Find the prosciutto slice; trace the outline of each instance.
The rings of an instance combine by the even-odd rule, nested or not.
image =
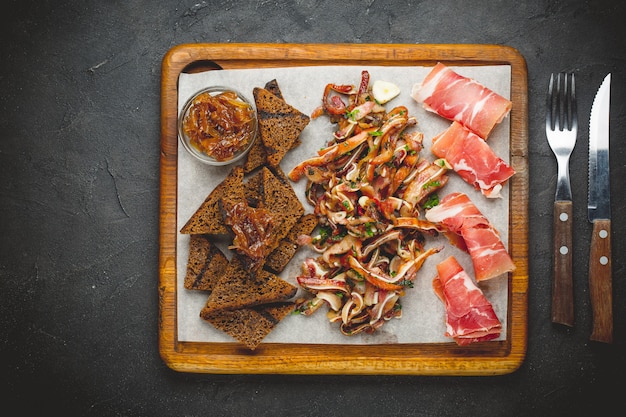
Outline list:
[[[487,143],[475,134],[457,122],[453,122],[450,127],[432,139],[431,152],[439,158],[445,159],[463,180],[472,185],[484,195],[489,198],[498,198],[505,182],[516,173],[504,160],[497,156]]]
[[[471,279],[454,257],[452,255],[436,266],[438,275],[432,282],[434,291],[445,305],[446,336],[453,338],[460,347],[473,343],[491,340],[499,337],[502,329],[501,323],[494,311],[492,306],[481,290]]]
[[[440,224],[448,230],[461,236],[464,242],[473,264],[476,280],[480,282],[514,270],[515,266],[502,241],[497,230],[472,202],[466,194],[457,192],[445,196],[438,205],[426,211],[425,216],[428,221]]]
[[[425,78],[421,84],[415,84],[411,93],[411,97],[423,105],[426,110],[434,112],[447,119],[457,121],[472,131],[481,138],[486,139],[496,125],[501,122],[510,111],[513,103],[474,80],[460,75],[439,62]]]

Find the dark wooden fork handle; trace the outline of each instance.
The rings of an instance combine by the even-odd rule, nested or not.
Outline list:
[[[554,263],[552,289],[552,322],[561,324],[572,327],[574,324],[574,305],[572,271],[572,254],[573,252],[572,243],[573,210],[571,201],[555,201],[553,217],[554,251],[553,255]]]

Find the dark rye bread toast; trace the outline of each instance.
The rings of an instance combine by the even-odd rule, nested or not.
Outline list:
[[[267,156],[268,155],[263,140],[256,140],[246,157],[244,165],[244,169],[245,173],[249,173],[257,168],[267,164],[268,163]],[[264,88],[278,98],[284,101],[284,99],[276,78],[267,82],[264,87]],[[291,149],[301,144],[300,136],[291,144]]]
[[[264,145],[262,140],[256,140],[253,144],[247,155],[246,154],[244,165],[243,165],[245,173],[249,173],[253,171],[257,168],[266,164],[267,164],[267,153]]]
[[[203,235],[190,235],[189,253],[185,279],[184,280],[184,288],[192,290],[198,290],[211,291],[221,275],[225,270],[229,263],[228,259],[217,246],[210,241],[210,236],[201,234]]]
[[[255,94],[259,116],[260,137],[246,159],[243,166],[235,166],[221,184],[210,194],[182,228],[181,233],[191,234],[188,270],[190,276],[196,275],[195,281],[190,277],[187,287],[211,286],[210,294],[200,313],[200,317],[239,341],[253,351],[279,322],[295,309],[295,303],[289,300],[296,295],[298,288],[274,274],[271,270],[246,268],[245,257],[233,250],[231,259],[219,274],[217,265],[213,276],[217,281],[203,283],[199,272],[203,268],[200,259],[207,257],[206,269],[211,266],[209,250],[214,238],[232,232],[224,220],[220,206],[225,200],[247,202],[250,207],[265,208],[275,214],[279,225],[270,245],[277,260],[286,264],[297,250],[293,246],[307,221],[303,220],[304,209],[284,172],[280,168],[279,163],[287,152],[300,144],[300,135],[311,119],[285,102],[276,80],[272,80]],[[259,168],[263,168],[249,178],[244,176]],[[284,251],[277,247],[283,243],[289,242]],[[202,241],[205,237],[209,245]],[[297,224],[302,219],[302,225]]]
[[[206,234],[213,235],[228,234],[228,227],[223,223],[222,216],[219,205],[220,198],[227,197],[235,201],[243,201],[244,197],[243,183],[244,173],[242,166],[238,165],[233,167],[225,179],[209,194],[201,205],[181,229],[180,232],[184,234]]]
[[[267,153],[262,140],[256,140],[246,157],[244,165],[244,169],[245,173],[249,173],[255,169],[266,164],[267,162]],[[265,84],[264,88],[269,91],[277,97],[284,100],[283,96],[276,79],[273,79]]]
[[[276,240],[271,249],[275,249],[280,241],[287,236],[292,227],[296,224],[298,220],[304,213],[304,208],[287,178],[279,167],[273,167],[276,176],[270,168],[264,167],[261,172],[263,180],[261,185],[262,189],[261,193],[262,197],[263,206],[269,209],[276,215],[275,232]]]
[[[281,89],[280,88],[276,79],[272,79],[265,84],[264,88],[282,100],[284,100]]]
[[[298,110],[264,88],[255,87],[253,91],[254,98],[257,111],[260,137],[265,147],[267,154],[267,162],[274,166],[278,165],[287,152],[291,149],[301,133],[310,121],[310,117]]]
[[[274,263],[271,269],[278,272],[279,263],[284,262],[283,268],[295,253],[298,248],[293,248],[294,239],[290,242],[284,242],[294,225],[298,223],[297,217],[304,213],[304,208],[300,203],[287,177],[279,166],[274,167],[270,166],[262,169],[253,175],[249,176],[244,184],[244,197],[249,207],[268,209],[274,217],[272,237],[267,243],[267,255],[274,251]],[[242,256],[245,265],[254,270],[263,266],[268,257],[264,256],[262,262]],[[222,199],[222,206],[226,199]],[[283,249],[276,251],[278,247]]]
[[[297,291],[296,287],[272,273],[261,269],[252,274],[245,266],[239,255],[234,254],[228,266],[209,296],[200,314],[203,318],[217,311],[226,310],[236,310],[257,305],[275,302],[285,301],[294,296]]]
[[[276,79],[272,79],[274,80],[271,80],[265,84],[264,88],[276,96],[281,99],[284,100],[284,98],[281,90]],[[299,136],[294,142],[292,145],[291,149],[292,149],[301,144],[301,141]]]
[[[279,244],[277,248],[270,253],[265,263],[265,267],[277,274],[278,273],[282,272],[286,266],[293,257],[299,248],[298,239],[299,235],[310,235],[318,224],[318,218],[314,213],[303,214],[284,239]]]
[[[246,177],[247,179],[244,184],[244,196],[250,207],[262,207],[265,203],[263,195],[265,177],[262,170],[259,171]],[[292,187],[290,181],[280,166],[267,166],[263,168],[269,169],[272,174],[286,186]]]
[[[276,326],[280,322],[295,309],[295,303],[291,302],[285,302],[270,304],[230,311],[219,311],[214,313],[202,315],[202,318],[210,323],[216,328],[226,333],[244,345],[251,350],[255,350],[261,342]]]
[[[263,179],[261,171],[259,171],[253,175],[249,176],[247,180],[244,184],[244,196],[249,206],[254,207],[262,207],[263,205],[261,192]]]

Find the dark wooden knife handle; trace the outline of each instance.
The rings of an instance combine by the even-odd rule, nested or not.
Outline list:
[[[552,300],[552,322],[561,324],[572,327],[574,324],[574,297],[572,273],[572,252],[573,254],[572,242],[573,210],[571,201],[555,201],[554,205],[553,220],[553,263]]]
[[[603,219],[593,221],[593,232],[591,240],[590,256],[589,261],[589,286],[593,318],[592,333],[590,339],[596,341],[607,343],[612,343],[613,339],[612,267],[611,256],[611,221]]]

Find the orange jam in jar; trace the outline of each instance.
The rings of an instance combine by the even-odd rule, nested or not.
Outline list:
[[[182,131],[188,138],[189,144],[197,150],[219,162],[229,161],[249,148],[256,135],[257,123],[255,111],[249,102],[241,98],[236,91],[227,91],[217,92],[213,94],[209,91],[205,91],[196,96],[192,100],[183,121]]]

